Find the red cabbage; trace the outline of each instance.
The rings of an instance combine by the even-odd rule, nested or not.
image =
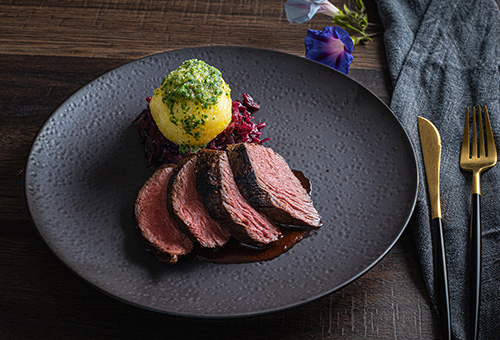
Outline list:
[[[271,138],[260,139],[262,135],[261,130],[267,125],[263,122],[256,124],[251,120],[255,119],[250,114],[255,112],[261,108],[249,94],[243,94],[243,101],[233,100],[232,105],[232,120],[228,127],[209,143],[205,146],[210,149],[224,149],[226,145],[244,142],[261,144]],[[177,164],[181,159],[190,153],[179,154],[179,146],[165,138],[158,128],[152,116],[148,105],[136,118],[132,123],[135,124],[140,136],[140,143],[144,145],[145,156],[148,161],[148,167],[155,167],[162,164],[173,163]],[[145,99],[149,102],[151,98]]]

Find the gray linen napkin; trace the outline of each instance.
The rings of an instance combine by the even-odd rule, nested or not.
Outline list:
[[[419,197],[412,226],[424,276],[431,299],[435,304],[433,267],[430,230],[429,204],[417,125],[417,115],[430,119],[440,131],[442,140],[441,186],[442,208],[449,277],[452,318],[452,333],[455,339],[465,339],[468,331],[468,281],[467,276],[468,232],[471,198],[471,174],[460,170],[459,155],[466,107],[487,104],[498,148],[500,152],[500,17],[498,5],[492,0],[377,0],[379,12],[385,31],[385,40],[388,63],[394,88],[391,107],[409,135],[416,149],[420,174]],[[482,222],[483,260],[480,339],[500,339],[500,164],[482,175]]]

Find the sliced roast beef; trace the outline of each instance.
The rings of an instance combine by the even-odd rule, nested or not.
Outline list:
[[[240,143],[226,147],[235,179],[242,194],[255,209],[264,213],[273,220],[279,223],[313,227],[321,227],[320,215],[314,207],[311,199],[307,192],[289,167],[284,158],[271,149],[258,144],[246,143]]]
[[[215,218],[223,225],[227,226],[230,230],[232,236],[241,242],[257,246],[263,246],[271,243],[277,240],[281,235],[281,231],[262,214],[255,210],[241,194],[234,179],[233,173],[226,152],[203,149],[198,154],[198,167],[196,179],[197,190],[204,204],[211,216]]]
[[[210,216],[199,197],[196,187],[197,156],[191,156],[185,158],[181,161],[176,169],[169,185],[168,194],[168,208],[181,224],[186,231],[203,247],[212,248],[216,248],[224,245],[230,238],[230,232]]]
[[[193,243],[185,233],[181,231],[175,220],[172,218],[167,210],[167,186],[174,170],[175,165],[164,165],[156,170],[152,176],[148,179],[139,192],[135,205],[135,213],[138,230],[145,241],[148,247],[155,255],[160,260],[171,264],[176,263],[179,257],[188,254],[193,248]]]

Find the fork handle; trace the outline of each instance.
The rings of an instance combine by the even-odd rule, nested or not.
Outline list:
[[[470,238],[469,242],[470,250],[469,254],[470,282],[470,307],[471,312],[470,319],[470,333],[474,336],[470,339],[478,340],[479,328],[480,294],[481,288],[481,232],[480,205],[481,197],[479,193],[473,193],[472,196],[471,219],[470,228]]]
[[[431,230],[433,246],[434,256],[435,287],[441,323],[443,339],[447,340],[451,340],[451,322],[448,283],[447,267],[446,262],[446,258],[442,220],[439,216],[431,220]]]

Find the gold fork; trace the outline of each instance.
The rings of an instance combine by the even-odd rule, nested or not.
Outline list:
[[[470,230],[470,252],[469,265],[471,272],[471,288],[470,292],[471,304],[470,329],[473,335],[472,339],[477,339],[479,330],[480,287],[481,279],[481,236],[480,203],[480,176],[482,172],[491,168],[497,163],[497,153],[487,108],[485,105],[484,110],[485,121],[484,130],[486,134],[486,146],[483,130],[481,107],[478,107],[478,124],[476,124],[476,108],[473,106],[472,148],[470,148],[469,127],[469,108],[467,108],[462,145],[460,156],[460,167],[464,170],[472,172],[472,200]],[[477,134],[479,134],[479,149],[477,142]]]

